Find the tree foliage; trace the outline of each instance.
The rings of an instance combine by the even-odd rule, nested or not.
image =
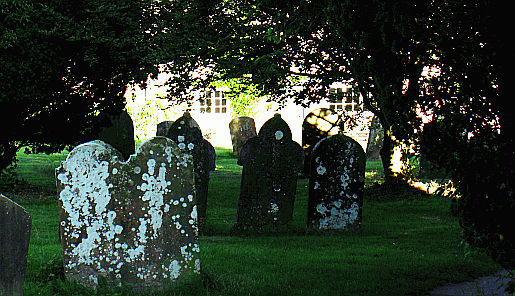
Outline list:
[[[33,152],[54,152],[93,138],[98,132],[98,128],[107,122],[109,115],[118,114],[124,107],[123,95],[128,83],[145,81],[149,73],[155,73],[158,69],[147,59],[148,51],[152,44],[152,18],[145,10],[153,1],[107,1],[101,0],[67,1],[42,1],[1,2],[0,7],[0,29],[3,34],[0,40],[0,92],[2,108],[9,111],[9,116],[3,116],[2,125],[14,128],[3,129],[0,145],[0,168],[4,169],[15,161],[15,154],[20,147],[29,146]]]
[[[181,75],[185,70],[201,67],[214,70],[225,78],[236,78],[251,74],[251,82],[261,86],[263,91],[280,103],[291,97],[296,103],[304,105],[327,97],[327,87],[334,81],[354,80],[365,99],[365,107],[377,116],[385,131],[382,154],[387,180],[399,175],[392,170],[391,156],[395,147],[403,143],[420,145],[420,140],[434,138],[439,144],[431,152],[432,157],[451,171],[460,194],[458,211],[467,241],[473,245],[485,248],[503,266],[513,268],[514,264],[507,256],[513,249],[514,237],[507,234],[510,214],[513,210],[513,153],[508,111],[507,74],[513,65],[513,53],[506,54],[505,38],[501,35],[507,24],[499,24],[498,20],[509,19],[498,14],[501,10],[494,1],[461,1],[443,0],[413,1],[401,0],[385,2],[376,0],[356,1],[216,1],[205,7],[197,6],[194,0],[188,10],[194,15],[204,16],[195,25],[194,46],[188,55],[180,56],[180,62],[171,64],[169,70],[177,74],[171,82],[175,94],[189,87],[203,87],[215,78],[206,71],[203,76],[192,77]],[[417,107],[434,114],[436,128],[422,130],[421,122],[416,113]],[[301,92],[287,92],[299,84],[298,76],[306,77]],[[439,68],[440,76],[423,76],[424,71],[433,67]],[[500,135],[490,124],[491,120],[503,126]],[[472,140],[468,140],[468,133],[474,133]]]

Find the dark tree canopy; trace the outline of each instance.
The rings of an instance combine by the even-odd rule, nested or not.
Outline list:
[[[393,170],[391,161],[394,150],[406,142],[418,146],[421,138],[433,138],[440,142],[428,154],[451,172],[459,194],[457,213],[468,243],[486,249],[493,258],[507,268],[514,268],[515,261],[509,257],[515,244],[510,218],[515,204],[513,194],[513,130],[508,113],[511,109],[509,86],[514,52],[507,49],[506,29],[510,27],[507,5],[488,0],[480,1],[431,0],[423,1],[396,0],[387,2],[377,0],[347,1],[195,0],[155,1],[124,0],[1,2],[0,7],[1,50],[0,69],[1,104],[11,117],[3,117],[3,128],[0,146],[0,168],[6,168],[19,146],[30,145],[38,151],[51,152],[79,142],[94,131],[95,124],[105,115],[123,110],[123,94],[127,83],[144,81],[149,73],[156,73],[155,64],[166,63],[171,74],[169,99],[179,102],[193,99],[187,95],[192,88],[202,88],[217,80],[235,78],[258,85],[264,94],[270,94],[273,100],[280,102],[292,97],[296,103],[306,105],[327,97],[330,84],[337,81],[352,80],[364,97],[364,108],[373,112],[384,128],[384,145],[381,153],[387,181],[402,177],[401,173]],[[421,121],[416,116],[416,107],[434,113],[436,128],[421,130]],[[441,75],[431,78],[422,76],[424,67],[439,67]],[[301,84],[302,91],[294,93],[288,91]]]
[[[0,145],[0,168],[4,169],[14,160],[13,156],[20,146],[30,146],[36,152],[56,152],[70,145],[75,145],[97,134],[99,126],[106,123],[108,116],[119,113],[124,107],[124,93],[128,83],[145,81],[148,74],[157,72],[154,63],[145,62],[148,51],[152,44],[151,31],[145,32],[152,27],[153,19],[142,12],[152,1],[39,1],[1,2],[0,7],[0,29],[3,33],[0,43],[0,92],[2,108],[10,115],[2,117],[2,135]]]
[[[507,39],[503,37],[509,17],[501,13],[510,10],[493,1],[453,1],[449,0],[413,1],[402,0],[385,2],[377,0],[355,1],[216,1],[207,6],[198,6],[194,0],[187,11],[203,18],[194,24],[193,45],[187,55],[178,56],[168,69],[177,76],[170,82],[173,97],[185,92],[188,87],[204,87],[214,80],[246,76],[247,80],[258,85],[275,100],[280,102],[291,96],[299,105],[314,102],[327,97],[327,89],[332,82],[352,79],[363,95],[365,108],[373,112],[379,119],[385,131],[385,141],[381,152],[387,180],[401,176],[392,170],[390,162],[393,150],[403,142],[414,143],[418,149],[420,138],[436,137],[442,149],[433,150],[430,154],[451,172],[459,194],[459,216],[467,241],[488,251],[493,258],[504,266],[514,268],[515,262],[508,255],[513,251],[515,238],[509,234],[509,218],[514,206],[513,193],[513,133],[508,114],[510,108],[508,76],[513,67],[513,52],[506,49]],[[439,128],[421,131],[421,121],[415,116],[417,106],[424,111],[432,111]],[[215,71],[211,74],[191,78],[183,73],[198,67],[206,67]],[[439,77],[428,78],[422,75],[425,66],[440,68]],[[288,93],[288,89],[303,82],[304,89],[298,93]],[[496,123],[503,127],[498,134]],[[468,133],[474,134],[473,139],[468,139]],[[299,76],[308,79],[299,82]]]

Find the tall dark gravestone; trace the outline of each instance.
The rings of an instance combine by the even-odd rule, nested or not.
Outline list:
[[[254,119],[250,117],[243,116],[239,117],[233,119],[229,124],[229,126],[233,148],[233,152],[236,156],[240,154],[241,148],[246,141],[251,138],[257,136],[256,129]]]
[[[128,160],[129,156],[135,153],[134,127],[133,122],[130,116],[127,111],[123,111],[119,116],[114,116],[110,118],[110,124],[102,128],[98,135],[98,139],[104,142],[108,143],[120,152],[123,160]]]
[[[195,178],[195,185],[197,196],[197,208],[200,228],[204,227],[207,209],[207,199],[208,193],[210,172],[215,170],[215,164],[216,156],[214,148],[209,142],[202,137],[202,133],[198,125],[188,112],[185,112],[183,116],[176,120],[169,129],[167,137],[178,143],[178,147],[183,151],[187,151],[193,155]]]
[[[263,125],[257,137],[251,138],[244,143],[239,157],[238,164],[243,166],[240,194],[238,203],[237,220],[233,230],[246,233],[267,231],[271,227],[270,231],[279,232],[286,230],[291,226],[298,174],[302,165],[303,157],[302,149],[299,144],[293,141],[290,128],[280,115],[277,114]]]
[[[60,223],[59,229],[63,251],[63,259],[65,275],[67,279],[74,279],[88,287],[95,288],[98,283],[98,277],[102,276],[111,284],[126,284],[137,290],[148,292],[170,287],[175,282],[188,278],[200,273],[200,254],[198,242],[197,213],[194,186],[194,177],[191,153],[179,149],[177,144],[165,137],[154,137],[143,142],[127,162],[120,162],[118,151],[108,144],[101,141],[89,142],[75,147],[56,171]]]
[[[343,120],[333,109],[320,108],[322,109],[317,109],[308,114],[305,118],[302,127],[302,146],[305,156],[304,160],[303,175],[308,177],[310,173],[310,166],[311,152],[316,143],[317,143],[322,139],[330,135],[335,135],[343,132]]]
[[[311,176],[309,182],[308,216],[307,229],[312,230],[332,229],[337,230],[346,230],[352,228],[359,228],[362,220],[362,214],[365,174],[365,157],[364,152],[360,144],[351,138],[340,134],[327,137],[316,144],[312,152],[311,161]]]
[[[6,197],[0,194],[0,295],[12,295],[19,296],[23,295],[23,291],[31,229],[31,217],[25,209]]]
[[[174,122],[175,121],[165,121],[163,122],[162,122],[157,125],[156,136],[161,136],[166,137],[170,128]]]

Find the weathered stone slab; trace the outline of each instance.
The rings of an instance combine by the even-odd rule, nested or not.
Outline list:
[[[233,152],[236,156],[240,154],[241,148],[246,141],[251,138],[257,136],[255,124],[254,119],[250,117],[243,116],[239,117],[233,119],[229,124],[229,126],[233,148]]]
[[[377,116],[374,116],[371,122],[369,140],[368,138],[368,143],[367,147],[366,156],[367,161],[380,161],[381,159],[380,155],[380,151],[382,147],[383,137],[383,130],[380,124]]]
[[[344,132],[343,123],[344,122],[340,115],[335,112],[335,110],[324,108],[314,110],[305,117],[302,127],[302,146],[305,155],[303,173],[304,176],[309,176],[310,172],[310,168],[311,152],[314,146],[321,140],[330,135],[335,135]]]
[[[173,123],[168,132],[168,137],[178,144],[178,146],[181,150],[192,154],[194,166],[196,195],[197,199],[197,209],[200,229],[204,226],[207,210],[207,199],[208,193],[210,172],[216,170],[215,162],[216,156],[214,148],[209,142],[202,137],[202,133],[198,125],[188,112],[185,112],[183,116]]]
[[[135,153],[134,126],[133,122],[130,116],[127,111],[123,111],[119,116],[115,116],[110,118],[110,125],[103,127],[98,135],[98,139],[105,142],[109,144],[119,151],[123,160],[127,160],[129,156]]]
[[[0,194],[0,296],[15,295],[13,296],[23,295],[23,291],[27,261],[29,243],[30,239],[31,223],[31,216],[25,209],[6,197]]]
[[[178,148],[174,142],[164,137],[156,137],[143,142],[134,155],[126,162],[120,162],[118,158],[119,154],[112,146],[101,141],[89,142],[78,146],[70,152],[66,160],[56,171],[60,213],[60,234],[62,243],[65,274],[67,278],[72,278],[90,287],[94,287],[100,275],[106,278],[108,282],[119,283],[123,282],[139,290],[149,290],[165,288],[200,271],[197,219],[197,210],[194,187],[192,155]]]
[[[238,164],[243,166],[242,180],[238,205],[237,220],[233,230],[240,232],[282,231],[286,230],[291,226],[298,174],[302,165],[303,155],[302,149],[299,144],[293,141],[290,127],[277,113],[273,118],[265,123],[257,136],[246,141],[242,148]]]
[[[365,156],[361,145],[351,138],[340,134],[327,137],[316,144],[312,152],[311,167],[311,175],[309,185],[308,216],[307,229],[312,230],[326,229],[345,230],[352,228],[359,228],[362,220],[362,214],[365,174]]]
[[[165,121],[163,122],[162,122],[157,125],[156,136],[161,136],[166,137],[170,128],[174,122],[175,121]]]

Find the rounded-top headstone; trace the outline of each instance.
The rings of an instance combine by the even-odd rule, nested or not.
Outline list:
[[[179,144],[184,142],[191,138],[202,138],[202,133],[200,128],[197,122],[191,117],[190,113],[186,111],[183,116],[176,120],[171,126],[168,131],[167,137],[171,139],[175,142]]]
[[[202,133],[196,121],[191,116],[189,112],[185,112],[183,116],[178,119],[173,123],[168,132],[168,137],[179,145],[177,146],[182,150],[192,154],[195,170],[195,185],[197,193],[197,202],[199,225],[202,229],[206,215],[207,199],[209,183],[209,177],[210,171],[215,171],[215,162],[216,156],[215,151],[211,144],[202,137]]]
[[[243,166],[242,179],[238,204],[237,220],[233,230],[252,232],[265,232],[269,231],[278,232],[287,231],[291,226],[297,181],[297,176],[303,160],[303,155],[301,146],[291,139],[291,131],[288,124],[277,114],[265,123],[257,136],[246,141],[242,148],[238,163]]]
[[[332,109],[320,108],[321,109],[316,109],[311,112],[305,117],[302,127],[302,147],[304,151],[305,157],[303,172],[303,176],[309,176],[309,172],[311,156],[311,152],[316,143],[328,136],[342,133],[344,129],[343,125],[343,121],[340,115]]]
[[[349,137],[340,134],[327,137],[316,144],[311,154],[311,174],[309,184],[308,217],[308,230],[317,229],[325,229],[346,230],[352,227],[360,228],[361,220],[365,174],[365,154],[360,144]]]
[[[267,141],[280,141],[284,142],[292,140],[292,135],[291,130],[286,122],[282,118],[280,114],[276,113],[273,118],[269,119],[268,121],[264,123],[260,130],[258,135]]]
[[[239,156],[242,147],[245,141],[253,137],[257,136],[255,124],[254,119],[250,117],[245,116],[241,116],[233,119],[229,124],[229,126],[233,148],[233,153]]]

